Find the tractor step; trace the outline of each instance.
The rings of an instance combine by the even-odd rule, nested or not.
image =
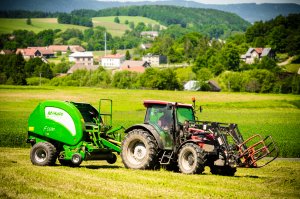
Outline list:
[[[163,155],[162,156],[159,161],[161,165],[166,165],[170,164],[170,162],[173,158],[173,151],[164,151]]]

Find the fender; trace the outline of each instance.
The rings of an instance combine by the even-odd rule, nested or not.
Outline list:
[[[164,147],[163,143],[160,138],[160,135],[159,134],[153,126],[149,124],[136,124],[136,125],[129,127],[131,128],[126,129],[124,133],[127,133],[134,129],[142,129],[148,131],[153,137],[154,135],[154,137],[157,142],[158,146],[160,149],[164,149]]]
[[[186,144],[187,143],[192,143],[198,145],[202,148],[201,149],[205,151],[207,153],[213,154],[216,153],[214,145],[208,144],[204,142],[201,140],[193,140],[191,139],[186,141],[182,143],[181,143],[177,150],[177,153],[182,147],[182,146]],[[200,143],[204,144],[200,146],[200,145],[198,144]]]

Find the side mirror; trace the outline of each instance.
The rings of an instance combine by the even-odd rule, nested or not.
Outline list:
[[[201,105],[199,108],[200,114],[203,110],[202,106]]]

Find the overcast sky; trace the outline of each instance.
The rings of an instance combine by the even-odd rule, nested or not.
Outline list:
[[[245,3],[255,3],[259,4],[264,3],[295,3],[300,4],[300,0],[190,0],[188,1],[193,1],[206,4],[228,4]],[[131,1],[163,1],[161,0],[98,0],[101,1],[118,1],[122,2]],[[168,0],[164,0],[166,1]]]

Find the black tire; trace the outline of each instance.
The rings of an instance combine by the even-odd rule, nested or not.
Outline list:
[[[229,176],[234,176],[235,172],[236,172],[236,168],[235,167],[233,168],[229,166],[221,166],[211,165],[210,168],[211,173],[216,175]]]
[[[107,160],[108,163],[110,164],[114,164],[117,160],[117,156],[113,153],[112,154],[112,158]]]
[[[178,164],[180,172],[184,173],[185,174],[199,174],[203,172],[205,167],[205,163],[206,163],[204,151],[197,145],[192,143],[188,143],[184,145],[180,150],[178,158]]]
[[[75,167],[77,167],[81,164],[82,160],[82,156],[80,154],[76,153],[72,155],[71,161],[70,164],[71,162],[70,166]]]
[[[47,142],[41,142],[34,145],[33,146],[30,153],[30,157],[32,164],[40,166],[50,166],[55,164],[57,156],[56,149],[51,143]]]
[[[140,129],[135,129],[131,131],[130,131],[124,139],[122,143],[121,151],[121,155],[122,161],[126,168],[137,169],[155,169],[155,167],[158,163],[158,147],[156,141],[152,135],[148,132],[144,130]]]

